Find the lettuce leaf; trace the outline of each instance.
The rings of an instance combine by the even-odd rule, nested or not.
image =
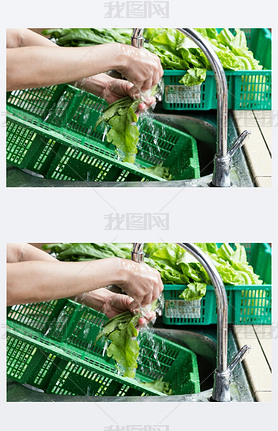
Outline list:
[[[202,68],[199,68],[195,67],[197,68],[192,68],[188,69],[186,74],[183,76],[179,82],[187,86],[198,85],[200,85],[206,78],[206,69]]]
[[[150,243],[145,245],[144,251],[149,257],[149,264],[159,270],[164,284],[185,284],[188,286],[180,296],[187,300],[200,299],[205,293],[207,285],[211,284],[210,278],[199,262],[190,254],[176,244],[154,244]],[[218,247],[216,243],[196,243],[211,259],[225,284],[238,285],[261,285],[263,281],[254,272],[252,266],[248,263],[245,248],[239,244],[235,244],[233,249],[227,242]]]
[[[185,69],[187,72],[180,82],[188,86],[201,84],[206,79],[206,70],[211,70],[210,64],[201,49],[192,41],[176,29],[165,29],[145,29],[144,34],[149,43],[146,47],[159,56],[164,69]],[[224,68],[228,70],[261,70],[262,66],[254,57],[252,52],[248,49],[245,33],[241,29],[235,29],[235,35],[227,28],[222,29],[219,35],[215,28],[195,28],[208,42],[212,44]]]
[[[179,297],[184,299],[187,301],[195,300],[200,299],[205,295],[206,291],[206,283],[201,283],[195,282],[197,283],[189,283],[186,288],[179,296]]]
[[[138,354],[139,356],[139,345],[137,340],[138,332],[136,328],[140,318],[144,315],[140,312],[135,315],[128,311],[126,311],[117,315],[106,322],[96,338],[96,343],[100,338],[104,337],[109,343],[106,354],[114,359],[120,372],[123,372],[123,376],[126,377],[134,378],[136,373]],[[156,310],[157,306],[157,300],[152,303],[150,311]]]
[[[129,259],[131,255],[132,248],[132,244],[126,243],[59,243],[54,243],[50,244],[44,244],[43,249],[55,254],[57,259],[61,261],[79,261],[101,259],[115,256]]]
[[[104,122],[110,126],[110,128],[106,136],[107,141],[112,143],[116,147],[119,157],[125,162],[134,163],[137,151],[137,146],[139,138],[139,132],[137,124],[138,118],[136,114],[140,101],[139,99],[134,101],[131,97],[127,96],[107,106],[96,123],[95,128],[101,123]]]
[[[193,299],[199,299],[205,292],[205,286],[211,284],[210,278],[200,263],[189,253],[176,244],[168,243],[145,243],[144,247],[145,257],[145,262],[159,271],[164,284],[187,285],[183,297],[188,300]],[[195,244],[205,252],[211,259],[225,284],[238,285],[261,285],[263,282],[258,275],[254,273],[253,267],[249,264],[244,246],[236,242],[233,247],[227,243],[223,243],[220,247],[215,243],[197,243]],[[58,243],[44,246],[44,249],[49,250],[54,253],[59,260],[73,261],[99,259],[114,256],[130,259],[131,253],[133,246],[131,243],[114,243],[110,244],[102,243]]]
[[[139,314],[134,316],[131,312],[127,311],[116,316],[108,321],[98,335],[96,339],[96,343],[103,336],[110,341],[106,352],[108,356],[113,358],[117,364],[120,372],[123,368],[124,373],[124,377],[129,377],[134,378],[137,366],[137,360],[139,353],[139,345],[137,339],[138,333],[136,326],[138,323],[140,316]]]
[[[170,387],[170,383],[168,382],[164,382],[161,377],[160,379],[154,381],[148,382],[141,382],[141,384],[148,388],[150,388],[165,394],[166,395],[172,395],[173,393],[172,389]]]
[[[187,86],[198,85],[204,81],[206,77],[205,70],[211,70],[209,62],[204,54],[193,41],[174,28],[144,28],[145,48],[154,53],[160,58],[162,65],[164,69],[181,70],[188,70],[181,82]],[[212,44],[224,68],[228,70],[260,70],[263,68],[254,57],[252,52],[248,49],[245,32],[236,27],[234,35],[228,28],[224,28],[218,33],[217,28],[195,28],[206,40]],[[130,39],[132,35],[132,29],[112,28],[108,29],[100,28],[71,28],[65,29],[61,28],[45,30],[43,33],[53,38],[59,46],[85,46],[113,42],[130,44]],[[118,142],[117,136],[114,142]]]

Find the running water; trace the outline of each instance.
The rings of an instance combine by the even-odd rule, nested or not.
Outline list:
[[[139,346],[140,348],[138,360],[138,371],[142,370],[142,372],[147,365],[148,369],[148,376],[157,379],[162,376],[163,376],[163,372],[161,368],[160,357],[161,353],[165,352],[166,348],[164,341],[157,342],[155,339],[153,326],[156,320],[156,317],[144,327],[140,329],[140,333],[138,339]],[[157,307],[155,311],[157,315],[161,315],[163,308],[163,296],[160,296]],[[142,314],[143,314],[149,311],[145,306]],[[142,309],[140,306],[141,311],[142,313]]]
[[[110,341],[106,340],[103,347],[102,356],[105,356],[106,354],[107,349],[109,342]]]
[[[54,124],[61,123],[64,113],[68,107],[69,101],[67,93],[65,92],[59,99],[56,105],[55,105],[51,108],[47,114],[47,115],[44,120],[46,122],[50,119],[52,120]]]
[[[91,109],[90,111],[90,107],[86,106],[84,110],[82,118],[85,123],[88,121],[90,115]]]
[[[154,116],[154,110],[158,101],[162,100],[163,90],[164,92],[163,83],[162,81],[156,85],[156,92],[157,93],[153,94],[151,89],[143,93],[140,90],[139,92],[141,100],[144,102],[150,97],[155,97],[155,102],[150,108],[143,112],[140,112],[140,117],[138,123],[137,122],[140,135],[138,146],[138,154],[145,160],[150,162],[156,166],[161,162],[162,162],[161,157],[160,139],[164,133],[164,128],[158,128],[155,123]]]
[[[106,136],[109,129],[108,125],[106,125],[104,129],[103,135],[102,137],[102,141],[103,143],[106,139]]]

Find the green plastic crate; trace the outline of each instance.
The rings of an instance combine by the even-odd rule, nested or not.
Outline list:
[[[255,273],[258,274],[265,284],[257,286],[256,285],[242,286],[225,285],[228,301],[228,322],[234,324],[240,325],[261,324],[271,324],[272,299],[271,288],[271,248],[268,244],[262,243],[248,243],[244,244],[247,254],[249,263],[253,266]],[[213,286],[207,286],[207,292],[201,300],[186,301],[178,297],[187,286],[177,285],[164,285],[164,298],[163,323],[171,325],[186,325],[190,324],[199,325],[217,324],[217,318],[216,296]]]
[[[106,104],[104,100],[69,85],[64,85],[47,88],[14,91],[7,97],[6,152],[7,163],[22,169],[27,169],[50,179],[63,180],[108,181],[164,181],[163,179],[144,170],[144,168],[162,165],[169,168],[174,180],[200,178],[200,171],[196,140],[189,135],[155,120],[150,121],[142,115],[139,120],[140,135],[136,160],[136,164],[124,163],[119,161],[113,145],[104,138],[104,126],[98,126],[95,130],[95,124]]]
[[[252,29],[242,29],[246,33],[247,43],[254,54],[255,58],[260,61],[264,68],[260,71],[225,71],[228,89],[228,108],[236,110],[271,110],[272,87],[271,66],[271,32],[265,28],[254,28]],[[208,110],[217,108],[217,100],[216,83],[213,71],[208,71],[206,79],[201,85],[188,87],[178,82],[186,72],[178,70],[164,70],[164,83],[165,89],[163,99],[163,107],[168,110]]]
[[[45,392],[63,395],[129,396],[165,395],[155,390],[145,387],[142,383],[162,378],[170,383],[174,394],[195,393],[200,391],[199,376],[196,355],[188,349],[155,335],[149,337],[145,331],[141,332],[139,336],[140,350],[136,379],[126,378],[119,375],[113,359],[103,355],[104,345],[100,339],[95,345],[95,339],[103,323],[107,318],[102,314],[69,300],[58,300],[45,303],[21,305],[10,307],[8,314],[7,339],[7,375],[9,379],[41,389]]]

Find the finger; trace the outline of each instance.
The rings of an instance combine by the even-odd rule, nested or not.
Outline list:
[[[164,71],[162,67],[160,60],[159,62],[159,72],[160,80],[163,76],[164,74]]]
[[[138,106],[138,110],[139,112],[141,111],[145,111],[149,108],[148,107],[145,102],[140,102]]]
[[[133,85],[133,86],[129,92],[129,96],[135,100],[139,99],[140,97],[140,90],[137,86]]]
[[[121,301],[124,308],[126,310],[130,309],[131,303],[133,302],[133,298],[129,297],[131,296],[118,294],[120,297],[121,295]]]
[[[140,308],[140,303],[139,303],[135,300],[133,300],[129,305],[129,310],[133,313],[139,312]]]
[[[143,299],[141,303],[141,306],[145,306],[152,303],[153,297],[153,292],[149,292]]]
[[[156,283],[158,288],[159,294],[159,296],[162,291],[163,291],[164,287],[160,274],[157,270],[153,269],[155,271],[156,275]]]
[[[154,311],[150,311],[150,312],[145,313],[143,317],[144,317],[144,318],[147,322],[151,321],[156,318],[156,313]]]
[[[122,85],[123,85],[126,92],[128,93],[132,90],[134,86],[130,81],[122,80],[121,79]]]
[[[164,286],[161,280],[160,276],[158,277],[157,277],[154,285],[153,292],[153,297],[152,301],[156,300],[160,295],[162,291],[164,288]]]
[[[138,325],[139,327],[141,326],[145,326],[149,323],[148,322],[144,317],[140,317],[138,321]]]
[[[155,96],[154,98],[153,96],[145,100],[144,101],[145,109],[148,109],[153,106],[156,102]]]
[[[152,295],[152,302],[156,300],[159,296],[160,294],[158,286],[156,286],[153,288]]]
[[[159,294],[161,294],[162,290],[163,292],[164,287],[163,283],[159,274],[158,279],[158,286]]]
[[[135,80],[131,81],[133,82],[133,88],[131,90],[131,97],[136,98],[136,97],[138,98],[140,97],[140,93],[142,86],[143,85],[145,81],[141,81],[133,79]]]
[[[157,68],[158,69],[156,69],[160,78],[159,79],[163,76],[164,72],[161,62],[159,58],[159,57],[156,56]]]
[[[153,78],[152,87],[154,87],[160,80],[160,74],[158,70],[154,73]]]
[[[153,86],[153,77],[151,77],[145,81],[141,87],[141,91],[144,92],[152,88]]]

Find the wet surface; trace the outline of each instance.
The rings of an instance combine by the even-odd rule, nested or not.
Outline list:
[[[10,402],[106,402],[159,402],[197,402],[209,402],[212,394],[213,378],[213,374],[216,363],[216,325],[204,326],[199,328],[187,326],[178,329],[174,329],[158,323],[155,329],[155,333],[192,350],[197,356],[200,379],[201,392],[196,394],[166,396],[156,397],[158,396],[118,397],[68,396],[50,394],[46,394],[33,388],[9,381],[7,384],[7,401]],[[242,362],[236,368],[233,374],[231,385],[232,402],[252,402],[253,398],[247,381]],[[237,348],[231,327],[228,336],[228,361],[230,362],[236,354]]]
[[[17,168],[7,166],[7,186],[10,187],[208,187],[211,185],[213,166],[213,159],[215,154],[216,144],[216,111],[183,111],[177,114],[162,112],[158,109],[154,115],[154,118],[163,123],[185,132],[196,138],[200,165],[201,178],[190,180],[162,181],[154,181],[132,182],[126,181],[118,182],[76,181],[63,181],[47,179],[41,177],[28,171],[22,171]],[[253,185],[247,164],[242,149],[239,149],[233,158],[231,170],[231,179],[233,187],[252,187]],[[228,120],[228,148],[230,148],[238,135],[231,112],[230,112]]]

